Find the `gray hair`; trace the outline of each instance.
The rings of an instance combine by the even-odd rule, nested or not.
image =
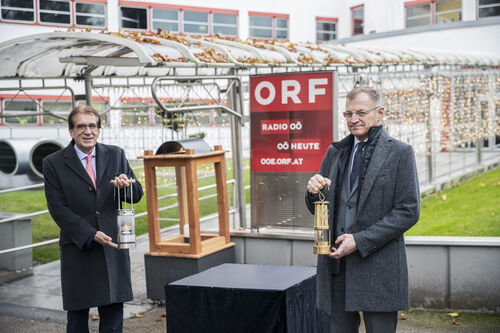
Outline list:
[[[74,108],[70,113],[68,117],[68,127],[69,129],[73,129],[75,125],[73,121],[73,120],[77,113],[93,114],[96,116],[97,120],[97,124],[98,128],[101,128],[101,117],[99,113],[93,108],[90,106],[83,104],[81,104]]]
[[[367,86],[357,86],[351,90],[346,96],[347,100],[352,100],[356,98],[360,93],[366,93],[370,98],[373,102],[375,106],[379,106],[380,100],[380,93],[374,88]]]

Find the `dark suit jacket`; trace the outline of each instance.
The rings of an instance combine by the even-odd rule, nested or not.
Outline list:
[[[96,177],[97,189],[95,189],[89,176],[79,160],[74,149],[74,140],[68,146],[46,157],[43,162],[43,171],[45,182],[45,193],[50,214],[60,228],[61,279],[63,298],[63,306],[65,310],[76,310],[132,300],[133,296],[131,285],[129,252],[100,245],[90,238],[99,230],[111,237],[113,242],[117,243],[117,220],[115,211],[118,204],[114,196],[115,187],[108,182],[116,176],[124,172],[129,178],[135,178],[135,174],[130,167],[122,149],[118,147],[97,143],[96,148]],[[137,181],[133,186],[133,202],[138,202],[143,194],[141,184]],[[122,189],[121,200],[125,197]],[[130,192],[127,199],[130,200]]]
[[[393,311],[409,308],[409,300],[407,263],[403,233],[415,224],[419,217],[420,199],[417,172],[413,149],[408,145],[389,136],[379,125],[370,129],[368,146],[364,153],[358,188],[358,202],[357,213],[351,229],[344,232],[353,234],[358,250],[346,257],[346,311]],[[326,194],[326,200],[330,202],[330,224],[334,229],[335,236],[332,243],[339,234],[336,225],[336,206],[338,195],[353,143],[352,134],[338,142],[334,142],[329,148],[323,160],[319,173],[332,181],[333,188]],[[331,279],[338,269],[338,261],[319,254],[317,272],[318,308],[328,313],[331,309]],[[306,204],[313,214],[315,197],[306,191]]]

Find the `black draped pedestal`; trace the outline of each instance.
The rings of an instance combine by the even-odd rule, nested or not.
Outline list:
[[[171,283],[165,286],[167,321],[167,333],[186,332],[299,332],[328,332],[328,318],[315,307],[316,290],[315,275],[316,268],[310,267],[231,264],[224,264]]]

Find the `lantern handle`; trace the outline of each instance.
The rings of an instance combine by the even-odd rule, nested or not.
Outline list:
[[[325,196],[321,191],[320,189],[319,191],[319,197],[320,201],[325,201],[326,197]],[[328,184],[327,188],[328,186],[328,191],[330,190],[330,186]]]

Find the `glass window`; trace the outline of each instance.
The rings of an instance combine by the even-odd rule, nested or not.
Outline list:
[[[250,16],[250,38],[272,38],[272,18],[263,16]]]
[[[500,0],[479,0],[479,12],[478,14],[479,18],[495,16],[500,16]]]
[[[288,19],[286,18],[276,18],[276,39],[287,39],[288,36],[287,31]]]
[[[328,41],[335,40],[336,38],[336,22],[330,21],[325,21],[320,20],[316,21],[316,35],[317,41]]]
[[[183,11],[183,33],[200,34],[208,34],[208,13],[204,12]]]
[[[159,9],[153,8],[152,13],[152,22],[153,30],[162,29],[162,30],[176,33],[179,32],[179,15],[177,10],[173,10]]]
[[[121,28],[138,29],[148,29],[147,20],[147,12],[145,8],[121,7]]]
[[[43,101],[42,104],[43,109],[42,112],[42,120],[43,124],[49,125],[54,124],[66,124],[67,120],[55,117],[50,115],[44,112],[50,112],[53,114],[67,118],[69,114],[72,109],[72,105],[71,101]]]
[[[213,34],[216,34],[230,36],[237,36],[237,16],[229,14],[222,14],[214,13],[212,17],[213,24]]]
[[[461,21],[461,4],[462,0],[450,0],[448,1],[441,1],[436,3],[436,23],[442,23],[457,22]]]
[[[75,10],[76,9],[75,15],[76,19],[76,24],[80,26],[86,26],[105,27],[106,23],[106,19],[105,12],[106,8],[104,4],[94,3],[88,3],[76,2]]]
[[[40,22],[47,23],[52,23],[68,25],[71,24],[70,1],[43,0],[39,0],[39,9]]]
[[[37,106],[35,101],[28,100],[24,101],[16,100],[9,100],[4,102],[4,115],[14,115],[19,114],[19,116],[5,118],[5,123],[10,124],[37,124],[37,115],[23,115],[23,114],[35,112],[37,111]]]
[[[122,126],[133,126],[150,125],[150,108],[149,103],[133,102],[123,103],[124,108],[122,111],[122,123],[121,121]]]
[[[423,4],[425,5],[412,6],[406,7],[406,24],[407,28],[417,26],[428,25],[432,23],[432,19],[431,4]]]
[[[353,35],[363,34],[364,32],[364,7],[360,7],[358,8],[352,9],[352,15],[353,23],[352,21],[353,31]]]
[[[1,17],[3,20],[22,21],[35,22],[34,11],[34,0],[1,0]]]

